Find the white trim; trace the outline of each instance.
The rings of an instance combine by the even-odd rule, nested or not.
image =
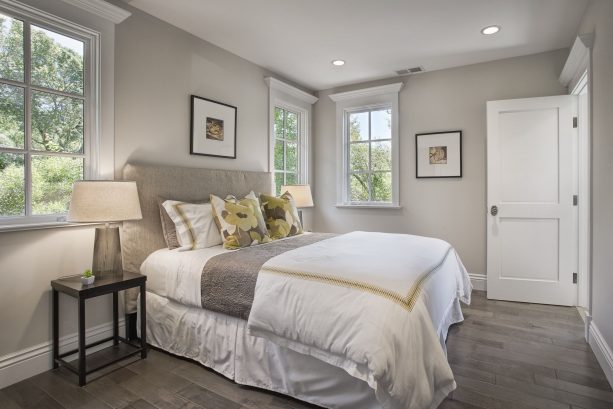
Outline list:
[[[611,386],[613,386],[613,351],[604,338],[593,321],[592,321],[589,327],[589,343],[595,355],[607,378]]]
[[[318,101],[318,98],[308,93],[288,84],[277,79],[273,77],[266,77],[265,81],[271,89],[274,89],[283,92],[296,98],[303,102],[310,104],[313,104]]]
[[[52,342],[46,342],[0,357],[0,389],[48,370],[52,369]],[[88,343],[94,342],[112,336],[112,323],[106,323],[87,329],[86,336]],[[78,348],[78,342],[77,333],[65,336],[60,339],[60,350],[69,350]],[[109,345],[105,344],[89,349],[87,353],[91,353],[101,349]],[[122,318],[119,322],[120,334],[125,326],[125,322]]]
[[[400,208],[400,204],[399,139],[399,92],[405,83],[400,82],[386,85],[330,95],[331,100],[336,101],[337,167],[337,207],[379,208],[383,205],[387,208]],[[347,131],[347,115],[355,111],[376,109],[381,107],[389,107],[392,112],[391,130],[392,152],[392,199],[390,203],[369,202],[351,203],[348,197],[348,146],[346,135]]]
[[[405,83],[402,82],[374,87],[351,91],[333,94],[328,96],[335,102],[351,100],[359,98],[377,96],[381,95],[394,93],[398,93]]]
[[[475,274],[469,273],[470,280],[474,290],[482,291],[486,291],[487,285],[487,276],[484,274]]]
[[[72,5],[117,24],[122,22],[129,17],[132,13],[126,10],[102,0],[62,0],[65,2]]]
[[[572,84],[577,82],[583,73],[588,69],[590,48],[592,48],[594,40],[594,33],[579,34],[575,40],[559,78],[560,83],[565,87],[574,88]]]

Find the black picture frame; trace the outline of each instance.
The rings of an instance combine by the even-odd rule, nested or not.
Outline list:
[[[421,133],[417,133],[415,136],[415,172],[417,179],[424,179],[447,178],[462,178],[463,174],[462,155],[463,157],[462,146],[462,139],[463,135],[461,130],[451,130],[449,131],[444,131]],[[459,173],[455,174],[439,175],[420,175],[420,169],[419,171],[420,162],[419,147],[420,137],[435,135],[442,135],[445,134],[458,134]]]
[[[237,145],[237,107],[229,104],[191,94],[190,97],[190,154],[195,155],[215,157],[231,159],[236,159]],[[228,117],[232,119],[233,133],[233,139],[231,139],[233,146],[231,155],[227,155],[216,153],[214,152],[216,151],[208,152],[201,151],[204,149],[195,146],[195,138],[199,137],[195,129],[196,122],[195,113],[196,104],[200,102],[217,105],[222,109],[229,108]]]

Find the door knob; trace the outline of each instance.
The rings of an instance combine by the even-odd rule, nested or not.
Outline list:
[[[498,207],[496,205],[492,205],[494,206],[491,206],[490,213],[492,216],[496,216],[498,213]]]

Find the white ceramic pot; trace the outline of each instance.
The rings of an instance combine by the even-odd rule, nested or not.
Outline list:
[[[95,280],[95,276],[87,277],[83,277],[82,275],[81,280],[82,284],[85,285],[89,285],[93,284]]]

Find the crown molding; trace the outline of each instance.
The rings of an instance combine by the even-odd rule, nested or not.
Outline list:
[[[272,77],[266,77],[265,81],[271,89],[283,92],[309,104],[313,104],[318,101],[318,98],[293,86]]]
[[[330,98],[335,102],[350,100],[364,97],[368,97],[381,95],[394,93],[398,93],[405,83],[400,82],[398,83],[389,84],[381,86],[373,87],[357,90],[339,93],[329,95]]]
[[[129,17],[132,13],[128,11],[102,0],[63,0],[64,2],[72,5],[117,24],[122,22]]]
[[[588,67],[589,63],[589,54],[594,42],[594,33],[585,33],[577,36],[574,42],[568,57],[559,78],[560,83],[564,86],[568,86],[572,81],[577,79]]]

